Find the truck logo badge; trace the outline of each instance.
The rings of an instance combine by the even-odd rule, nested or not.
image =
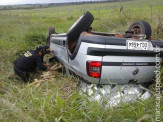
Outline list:
[[[139,69],[135,68],[132,73],[134,76],[138,74],[139,73]]]

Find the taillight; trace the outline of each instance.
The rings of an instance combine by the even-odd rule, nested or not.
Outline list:
[[[87,72],[88,76],[96,78],[100,78],[101,74],[101,62],[97,61],[87,61]]]

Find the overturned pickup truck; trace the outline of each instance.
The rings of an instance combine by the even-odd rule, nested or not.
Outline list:
[[[92,30],[91,25],[94,19],[93,14],[86,12],[74,23],[67,33],[63,34],[56,34],[54,28],[52,27],[49,28],[49,36],[47,40],[47,45],[50,45],[50,49],[54,50],[54,55],[63,65],[68,73],[73,73],[80,78],[90,83],[101,84],[117,84],[140,83],[151,82],[154,78],[155,74],[154,72],[156,69],[156,57],[160,57],[160,61],[162,61],[163,47],[163,42],[157,40],[151,39],[151,28],[149,24],[145,21],[137,21],[131,24],[128,30],[125,34],[112,34],[90,31]]]

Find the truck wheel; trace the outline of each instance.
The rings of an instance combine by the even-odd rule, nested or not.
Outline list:
[[[151,36],[152,32],[151,27],[149,23],[145,21],[139,20],[140,21],[133,22],[130,26],[128,30],[129,31],[131,31],[135,34],[144,34],[147,36],[144,38],[148,39],[152,37]]]
[[[55,33],[55,28],[51,26],[49,28],[49,33],[46,43],[47,46],[50,46],[50,35]]]
[[[67,35],[68,39],[72,41],[72,42],[78,39],[78,38],[83,31],[87,31],[92,23],[94,19],[93,15],[89,12],[87,12],[83,14],[71,27],[67,33]]]

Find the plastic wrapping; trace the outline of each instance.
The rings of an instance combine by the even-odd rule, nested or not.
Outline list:
[[[92,101],[96,101],[101,105],[105,105],[107,107],[111,107],[116,106],[122,103],[126,103],[135,101],[139,99],[140,99],[144,100],[149,98],[152,95],[147,91],[146,91],[141,87],[143,86],[131,84],[121,85],[112,86],[110,85],[104,85],[101,87],[100,87],[95,84],[87,84],[83,82],[81,82],[79,87],[80,87],[82,91],[81,94],[85,93],[89,95],[89,97],[88,99]]]

